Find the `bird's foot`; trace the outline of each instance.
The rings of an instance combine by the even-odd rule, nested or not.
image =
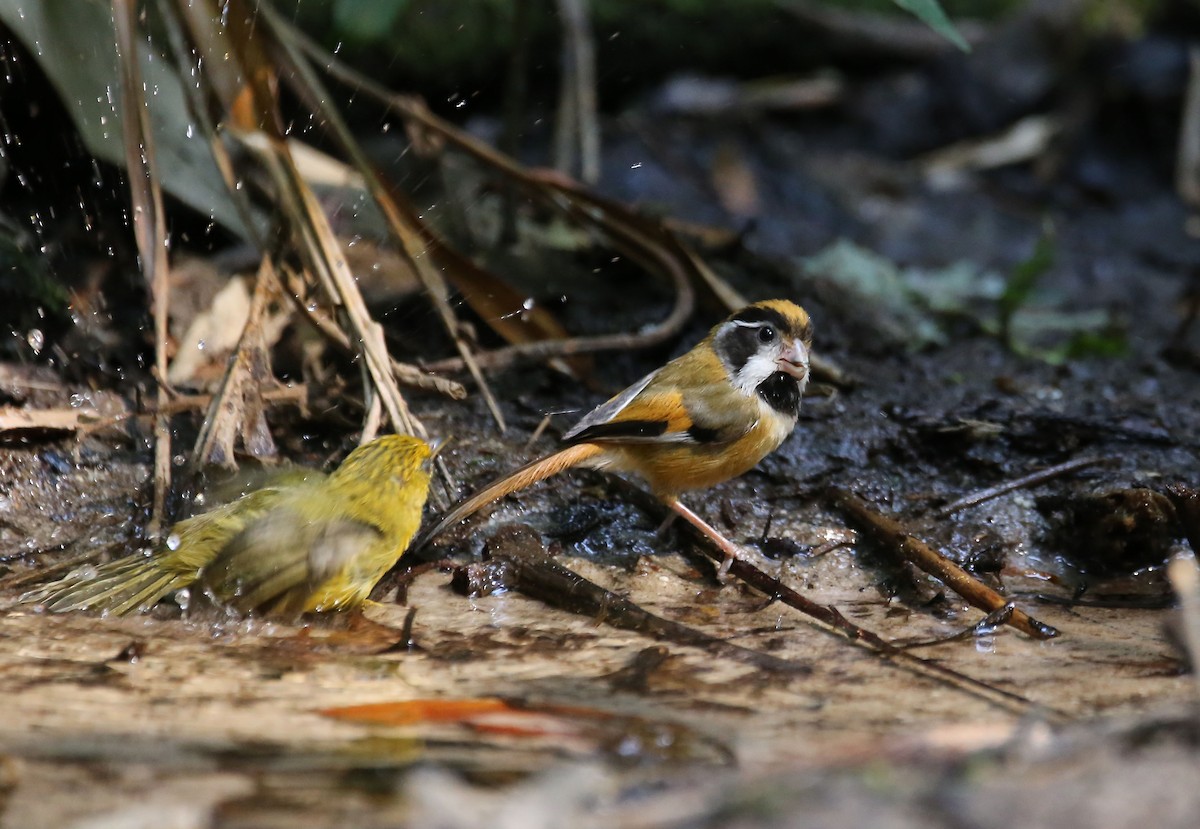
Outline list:
[[[677,498],[670,497],[663,499],[672,510],[691,524],[699,531],[713,541],[723,554],[723,558],[716,571],[716,578],[719,584],[725,585],[729,578],[730,570],[735,560],[745,560],[746,557],[741,548],[705,521],[698,515],[680,502]]]

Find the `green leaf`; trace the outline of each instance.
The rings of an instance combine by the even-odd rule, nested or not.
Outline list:
[[[1053,266],[1055,251],[1053,232],[1048,229],[1039,239],[1032,254],[1014,267],[1008,278],[998,302],[999,322],[1001,337],[1009,348],[1013,347],[1012,326],[1012,318],[1021,308],[1027,304],[1039,280]]]
[[[1114,358],[1125,356],[1128,352],[1128,338],[1125,331],[1112,325],[1108,325],[1101,331],[1080,331],[1069,341],[1067,356],[1071,358],[1093,357]]]
[[[877,314],[877,334],[881,341],[903,344],[910,350],[945,344],[947,339],[934,318],[906,283],[903,272],[892,261],[842,238],[811,257],[802,260],[805,279],[819,279],[837,286],[840,290]]]
[[[94,0],[42,0],[36,4],[19,0],[0,0],[0,22],[22,42],[55,88],[88,149],[96,157],[123,168],[125,156],[120,119],[124,110],[118,96],[120,87],[111,4]],[[235,232],[244,233],[241,218],[226,189],[206,139],[189,114],[183,87],[172,65],[142,43],[138,57],[150,102],[150,114],[163,188],[172,195]],[[23,136],[23,140],[39,140],[34,136]]]
[[[362,41],[376,41],[384,39],[392,30],[399,16],[408,4],[408,0],[336,0],[333,7],[333,22],[336,31],[346,37]]]
[[[964,52],[971,52],[970,46],[954,26],[945,13],[937,0],[892,0],[896,5],[914,15],[936,32],[948,40]]]

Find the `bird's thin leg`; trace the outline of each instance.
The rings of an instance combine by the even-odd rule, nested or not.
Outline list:
[[[718,568],[716,576],[718,581],[723,584],[726,580],[730,568],[734,560],[741,558],[741,548],[705,521],[697,514],[673,496],[662,496],[663,502],[679,515],[716,543],[725,556]]]
[[[667,515],[661,523],[656,531],[656,535],[661,539],[679,516],[675,512]]]

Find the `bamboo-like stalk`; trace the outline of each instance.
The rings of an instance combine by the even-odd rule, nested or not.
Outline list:
[[[138,13],[136,0],[114,0],[112,8],[120,71],[122,110],[121,121],[133,215],[133,225],[142,269],[151,298],[155,345],[156,400],[159,411],[165,410],[170,395],[167,385],[167,327],[170,301],[168,260],[169,234],[156,162],[155,146],[141,72],[139,51],[137,47]],[[159,535],[166,521],[165,502],[171,479],[171,435],[169,418],[161,414],[155,417],[155,454],[152,511],[148,532],[152,538]]]
[[[906,531],[899,522],[872,509],[859,497],[845,490],[834,490],[835,503],[891,553],[938,579],[973,606],[990,613],[1005,607],[1009,600],[987,586],[961,567]],[[1036,620],[1020,609],[1014,609],[1006,623],[1032,638],[1042,640],[1058,636],[1058,630]]]

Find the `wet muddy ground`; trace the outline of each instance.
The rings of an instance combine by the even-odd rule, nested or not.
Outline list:
[[[1195,809],[1196,686],[1165,632],[1173,613],[1159,569],[1099,579],[1066,562],[1053,529],[1065,519],[1047,501],[1192,478],[1196,451],[1180,439],[1197,410],[1195,396],[1163,400],[1159,388],[1192,389],[1191,379],[1159,364],[1148,378],[1136,360],[1091,362],[1072,372],[1016,361],[985,338],[928,354],[858,361],[850,348],[839,355],[862,384],[832,397],[809,400],[796,435],[759,469],[692,502],[751,547],[771,525],[762,568],[890,641],[930,640],[960,631],[981,617],[934,582],[887,563],[870,544],[851,544],[812,558],[807,551],[846,534],[846,522],[822,497],[831,483],[854,488],[886,511],[918,516],[929,507],[1066,458],[1092,454],[1113,462],[967,508],[948,519],[911,519],[921,535],[954,557],[991,559],[979,568],[1011,595],[1069,600],[1082,580],[1100,604],[1149,604],[1148,609],[1061,604],[1023,597],[1018,604],[1062,635],[1040,643],[1004,627],[991,634],[920,649],[918,653],[1025,701],[1001,700],[885,660],[736,582],[719,588],[702,560],[684,556],[690,542],[621,498],[601,476],[575,476],[511,499],[436,549],[463,562],[504,522],[525,521],[562,547],[560,562],[650,611],[736,644],[802,664],[810,673],[775,674],[726,656],[614,629],[602,618],[577,616],[512,592],[470,599],[450,589],[450,574],[437,570],[417,576],[400,607],[387,596],[366,614],[394,633],[192,619],[39,614],[8,599],[0,627],[0,685],[4,693],[5,825],[310,825],[476,825],[483,815],[522,825],[786,825],[802,814],[840,825],[1007,825],[1016,812],[1032,825],[1118,826],[1135,814],[1160,825],[1185,825]],[[145,476],[145,457],[126,446],[89,438],[76,456],[70,443],[6,448],[9,548],[46,549],[122,518],[131,483]],[[426,406],[427,424],[458,436],[450,464],[464,482],[480,482],[515,463],[513,446],[544,412],[568,407],[587,394],[543,375],[522,380],[510,406],[512,435],[495,435],[481,407]],[[428,699],[470,700],[500,698],[540,711],[532,728],[524,716],[467,722],[364,723],[322,715],[326,708]],[[1029,387],[1021,393],[998,393],[996,379],[1011,373]],[[15,573],[55,559],[50,552],[10,561]],[[1000,428],[962,431],[983,410]],[[397,633],[414,608],[409,648]]]
[[[134,423],[79,439],[16,431],[0,447],[0,696],[0,824],[13,827],[534,826],[1191,826],[1200,810],[1197,699],[1162,562],[1187,547],[1188,526],[1164,492],[1198,487],[1200,331],[1172,344],[1197,247],[1168,177],[1141,156],[1125,162],[1101,141],[1086,145],[1091,190],[1073,173],[1048,185],[1026,167],[933,180],[920,156],[900,161],[857,133],[800,118],[719,122],[655,111],[647,102],[606,123],[604,193],[680,219],[743,231],[735,244],[706,251],[714,266],[749,298],[785,296],[805,304],[816,322],[816,350],[854,376],[853,384],[814,388],[793,438],[754,471],[688,502],[760,557],[754,562],[783,583],[891,642],[927,642],[969,629],[983,614],[857,534],[830,498],[835,486],[853,491],[980,576],[1061,635],[1038,642],[1008,627],[911,651],[978,683],[954,682],[907,659],[886,658],[737,581],[720,587],[690,541],[603,476],[578,473],[514,497],[434,545],[444,563],[379,592],[365,623],[281,624],[159,613],[124,619],[42,614],[16,600],[40,569],[134,536],[149,500],[147,435]],[[603,613],[572,614],[512,590],[471,598],[451,588],[450,566],[477,561],[487,538],[510,521],[530,525],[564,566],[652,612],[724,641],[792,663],[795,671],[769,670],[729,653],[618,630]],[[469,489],[552,447],[551,436],[525,445],[547,413],[582,412],[606,395],[540,367],[494,377],[510,431],[498,435],[478,395],[461,405],[418,395],[411,402],[433,434],[455,436],[446,458],[459,484]],[[628,328],[661,317],[669,299],[617,265],[575,285],[557,309],[573,330]],[[949,269],[967,267],[969,286],[1006,283],[1042,240],[1051,239],[1053,261],[1014,314],[1018,348],[1005,347],[996,329],[998,293],[970,293]],[[34,408],[120,404],[54,374],[23,368],[1,378],[8,401]],[[690,345],[720,314],[706,308],[668,349],[599,359],[596,378],[607,391],[626,384]],[[1099,463],[944,514],[953,500],[1066,461]],[[882,277],[856,251],[870,251],[909,273]],[[453,717],[410,705],[420,699],[463,702]],[[730,208],[730,169],[756,187]],[[840,239],[857,244],[838,265],[819,257]],[[1117,198],[1095,182],[1138,181]],[[1078,352],[1055,350],[1082,332]],[[575,418],[557,414],[550,434]]]

